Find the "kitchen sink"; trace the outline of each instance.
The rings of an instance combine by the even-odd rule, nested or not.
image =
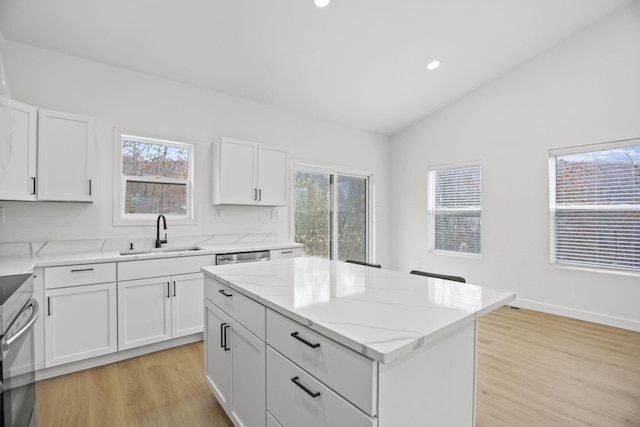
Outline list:
[[[194,247],[180,247],[178,248],[154,248],[140,249],[124,250],[119,252],[122,256],[131,255],[155,255],[167,253],[186,252],[200,251],[200,248]]]

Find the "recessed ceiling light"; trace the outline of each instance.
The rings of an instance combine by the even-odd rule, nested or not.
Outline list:
[[[330,2],[330,0],[314,0],[316,6],[319,7],[323,7],[327,6]]]
[[[427,69],[430,71],[434,70],[440,66],[440,60],[431,60],[427,65]]]

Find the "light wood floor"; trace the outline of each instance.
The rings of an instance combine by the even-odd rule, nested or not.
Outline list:
[[[601,427],[640,426],[640,334],[623,330],[531,311],[502,308],[482,318],[479,325],[477,404],[477,427],[520,426],[596,426]],[[38,427],[91,427],[95,426],[142,427],[148,426],[233,427],[203,381],[203,346],[200,342],[102,367],[42,381],[37,384]]]
[[[476,425],[481,427],[508,426],[596,426],[601,427],[640,426],[640,333],[585,322],[523,309],[518,310],[504,307],[482,318],[479,324]]]
[[[38,427],[233,427],[230,422],[204,382],[203,343],[199,342],[96,368],[41,381],[36,384],[36,404]]]

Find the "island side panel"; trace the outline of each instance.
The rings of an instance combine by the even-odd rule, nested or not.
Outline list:
[[[475,400],[476,332],[476,322],[474,321],[453,332],[402,358],[387,364],[379,363],[379,390],[378,411],[379,427],[404,426],[433,426],[470,427],[474,426]]]

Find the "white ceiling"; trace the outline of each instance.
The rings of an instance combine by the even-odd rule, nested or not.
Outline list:
[[[414,122],[546,50],[634,0],[334,0],[325,8],[316,8],[311,0],[0,0],[0,31],[7,39],[130,69],[277,106],[302,114],[388,135],[396,133]],[[426,63],[433,58],[441,59],[442,66],[434,72],[426,72]]]

